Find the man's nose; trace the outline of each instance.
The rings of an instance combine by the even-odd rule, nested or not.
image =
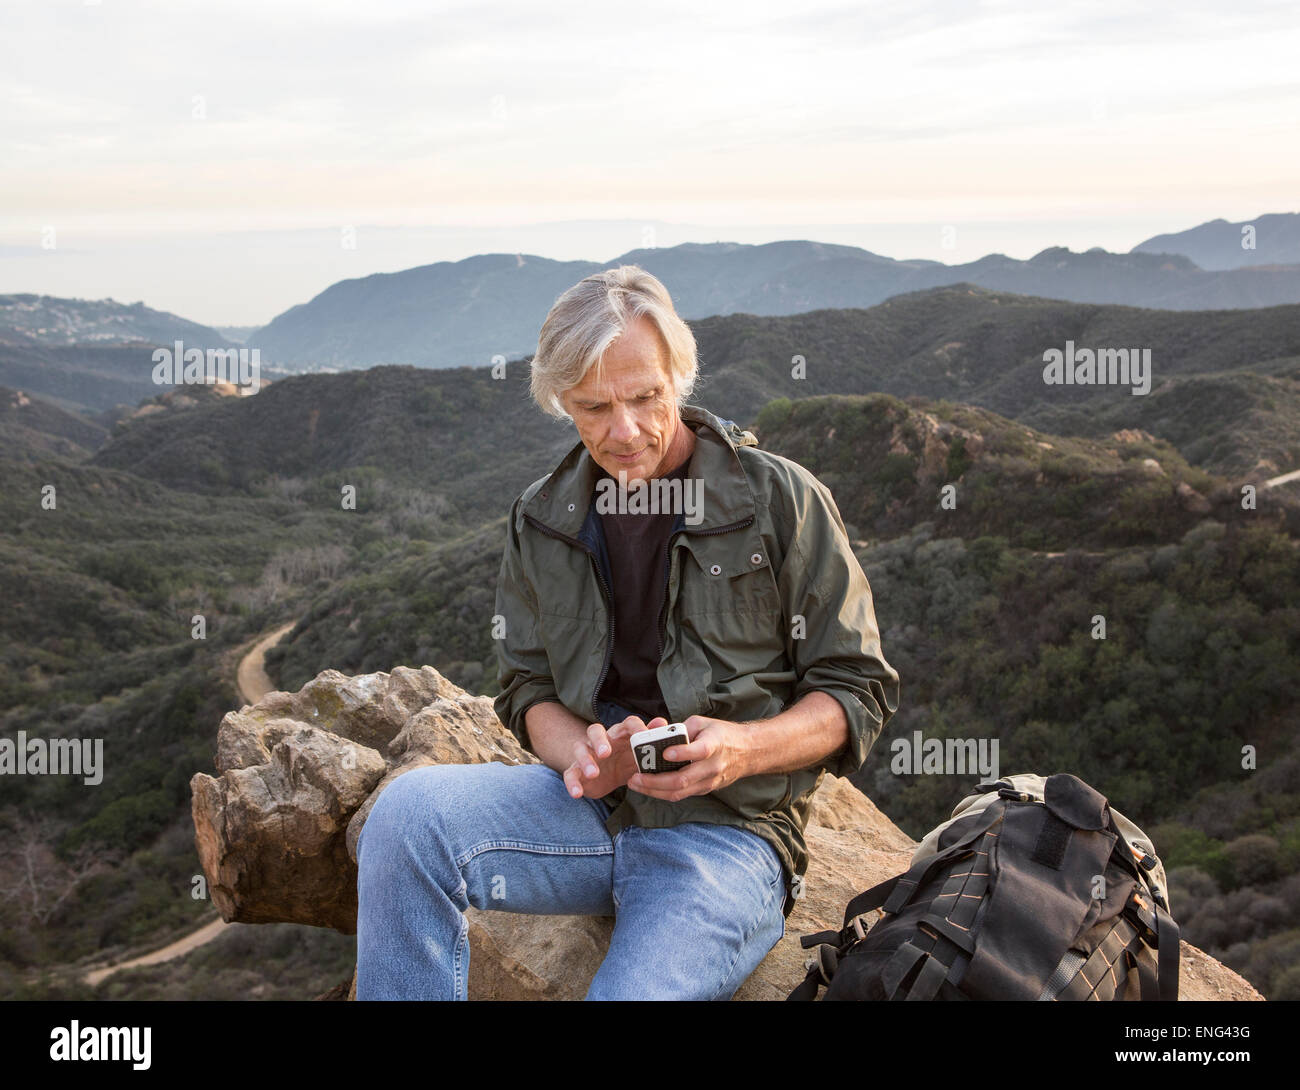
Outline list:
[[[612,417],[610,429],[611,438],[619,442],[630,442],[636,438],[640,430],[635,416],[630,407],[616,403],[612,410]]]

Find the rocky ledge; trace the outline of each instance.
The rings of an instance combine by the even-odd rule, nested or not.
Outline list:
[[[355,934],[357,907],[355,849],[358,834],[378,794],[396,776],[420,765],[487,761],[537,763],[497,719],[490,698],[469,695],[430,666],[350,677],[329,669],[295,693],[275,692],[224,717],[219,729],[215,777],[197,773],[191,782],[196,844],[214,901],[226,922],[310,924]],[[799,935],[841,925],[844,904],[857,893],[905,868],[915,844],[849,782],[827,775],[814,798],[806,833],[812,858],[804,895],[787,921],[786,934],[737,993],[736,999],[781,1000],[802,978],[805,955]],[[469,909],[471,949],[470,997],[496,999],[581,999],[607,948],[613,920],[606,917],[540,917]],[[1243,978],[1189,944],[1182,943],[1180,999],[1262,999]],[[350,981],[319,998],[351,998]]]

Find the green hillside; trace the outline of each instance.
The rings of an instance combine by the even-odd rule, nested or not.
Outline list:
[[[107,437],[107,428],[81,414],[67,411],[37,396],[0,386],[0,452],[17,459],[39,458],[51,455],[84,458],[101,445]]]
[[[694,399],[726,417],[749,421],[772,399],[879,393],[960,401],[1060,434],[1102,438],[1122,429],[1139,429],[1177,445],[1192,464],[1217,473],[1248,473],[1262,457],[1281,472],[1300,466],[1300,414],[1295,413],[1300,353],[1300,307],[1189,313],[1073,303],[1000,294],[963,285],[900,297],[867,310],[832,310],[782,317],[722,316],[694,323],[703,376]],[[392,367],[282,380],[254,399],[251,411],[231,405],[196,418],[136,419],[114,434],[96,459],[100,465],[122,467],[175,487],[212,492],[255,490],[275,477],[312,481],[345,467],[399,467],[446,502],[446,516],[462,532],[493,516],[492,470],[457,441],[466,420],[473,420],[483,448],[514,454],[502,483],[517,492],[530,482],[534,466],[558,459],[572,431],[540,414],[528,399],[528,364],[512,360],[500,381],[487,368],[423,369]],[[1079,346],[1150,348],[1152,360],[1152,392],[1135,397],[1127,387],[1044,385],[1042,353],[1069,340]]]
[[[875,593],[886,653],[904,677],[901,711],[861,773],[862,786],[914,836],[940,818],[969,784],[940,777],[901,778],[888,773],[889,741],[910,734],[999,737],[1004,771],[1069,769],[1089,779],[1151,830],[1174,872],[1174,902],[1189,936],[1276,996],[1300,995],[1298,782],[1289,763],[1300,704],[1300,510],[1292,489],[1261,490],[1255,510],[1242,509],[1240,484],[1206,468],[1218,458],[1253,466],[1286,432],[1251,432],[1251,424],[1293,417],[1295,347],[1282,321],[1255,329],[1253,344],[1197,345],[1186,373],[1187,416],[1161,409],[1189,444],[1208,443],[1199,466],[1168,440],[1145,437],[1165,417],[1125,417],[1128,403],[1159,404],[1124,393],[1105,415],[1025,397],[1026,413],[1080,412],[1074,437],[1041,431],[988,408],[874,390],[813,396],[812,384],[881,385],[883,376],[941,389],[950,373],[1000,397],[1011,393],[994,365],[1068,333],[1081,341],[1108,310],[960,291],[944,319],[941,296],[918,296],[867,311],[767,319],[737,316],[697,324],[707,379],[694,400],[755,430],[763,446],[801,462],[832,488]],[[187,784],[194,771],[210,771],[218,721],[236,701],[230,684],[237,650],[278,623],[298,622],[266,665],[281,687],[295,689],[325,667],[356,672],[430,663],[472,692],[496,692],[490,625],[506,508],[518,491],[552,467],[576,439],[571,427],[545,419],[526,398],[527,367],[515,362],[499,382],[484,371],[399,368],[285,379],[252,398],[165,398],[121,421],[99,453],[50,454],[38,429],[4,431],[16,448],[0,450],[3,582],[0,730],[105,737],[106,780],[92,789],[55,777],[0,780],[0,823],[10,844],[33,843],[50,884],[43,898],[0,897],[0,996],[86,995],[65,967],[90,956],[151,941],[212,914],[188,895],[196,868]],[[230,944],[250,960],[223,976],[209,957],[200,978],[216,995],[254,979],[301,979],[305,991],[335,984],[336,945],[275,940]],[[115,976],[97,995],[192,994],[181,965]],[[1216,412],[1212,385],[1264,374],[1274,406]],[[809,380],[790,380],[787,352],[803,343]],[[933,362],[960,330],[976,347]],[[15,889],[13,853],[0,857],[0,890]],[[1241,746],[1256,746],[1258,770],[1241,769]],[[206,640],[191,638],[194,614],[205,616]],[[346,484],[357,487],[355,511],[339,502]],[[57,488],[56,510],[41,508],[46,485]],[[1127,310],[1136,327],[1164,316]],[[944,485],[954,487],[955,509],[939,506]],[[1093,638],[1096,616],[1106,617],[1106,639]]]

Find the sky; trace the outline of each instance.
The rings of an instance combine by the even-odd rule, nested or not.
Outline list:
[[[605,262],[642,245],[800,238],[857,245],[893,257],[965,262],[994,251],[1025,258],[1050,245],[1126,250],[1149,236],[1211,220],[1300,210],[1300,23],[1291,0],[1280,2],[883,2],[588,3],[289,0],[4,0],[0,12],[0,291],[139,301],[207,324],[258,325],[342,279],[496,251]]]

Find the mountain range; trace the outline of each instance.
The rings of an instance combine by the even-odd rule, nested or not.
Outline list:
[[[1204,270],[1221,270],[1263,265],[1300,265],[1300,213],[1277,213],[1263,215],[1248,221],[1233,222],[1217,219],[1180,232],[1154,236],[1134,246],[1131,252],[1179,254],[1187,257]]]
[[[829,308],[863,308],[904,293],[965,282],[988,289],[1096,304],[1111,303],[1174,310],[1253,308],[1300,302],[1300,264],[1207,271],[1178,254],[1137,252],[1120,255],[1097,249],[1081,253],[1054,246],[1025,261],[995,254],[958,266],[923,260],[894,260],[856,247],[807,241],[782,241],[755,246],[721,242],[629,251],[607,262],[560,261],[524,254],[489,254],[336,283],[308,302],[292,307],[248,338],[268,363],[291,368],[311,365],[344,368],[399,362],[423,367],[486,366],[496,357],[515,358],[533,353],[539,327],[557,296],[585,276],[624,264],[640,265],[666,283],[679,313],[687,319],[743,313],[761,316],[787,315]]]
[[[628,262],[643,266],[667,283],[680,313],[689,320],[744,313],[762,317],[871,306],[901,294],[959,284],[1068,301],[1170,310],[1253,309],[1300,302],[1300,214],[1287,212],[1233,225],[1219,219],[1183,232],[1147,239],[1127,254],[1050,247],[1024,262],[995,253],[963,265],[887,258],[856,247],[797,240],[753,246],[722,242],[630,251],[608,262],[560,261],[525,254],[489,254],[339,282],[259,328],[227,327],[226,333],[144,305],[22,294],[0,295],[0,384],[52,399],[68,408],[101,411],[147,399],[159,392],[151,377],[151,346],[183,341],[190,348],[257,347],[268,373],[348,369],[391,363],[428,367],[481,366],[531,355],[541,322],[557,296],[584,276]],[[1255,249],[1242,249],[1242,228],[1253,229]]]

